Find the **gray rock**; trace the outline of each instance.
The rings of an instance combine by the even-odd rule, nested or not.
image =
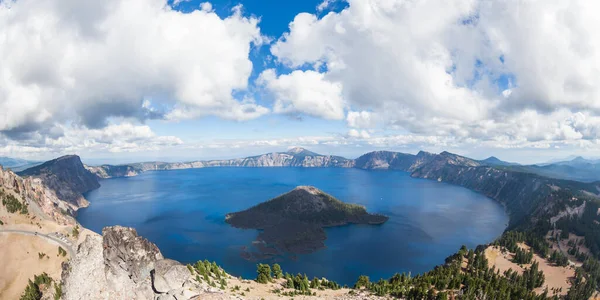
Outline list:
[[[167,294],[158,294],[157,296],[156,294],[155,300],[175,300],[175,297],[173,295]]]
[[[199,292],[198,291],[194,291],[187,289],[181,289],[177,291],[174,295],[177,300],[186,300],[191,299],[198,296],[199,294]]]
[[[103,253],[105,269],[107,277],[118,278],[125,276],[129,278],[135,283],[139,283],[150,277],[150,273],[154,268],[155,261],[163,259],[161,252],[156,245],[137,235],[136,229],[117,226],[112,227],[105,227],[102,232],[103,234]]]
[[[198,290],[202,288],[202,286],[191,276],[189,279],[184,282],[183,287],[185,289]]]
[[[181,288],[191,275],[187,267],[176,261],[168,259],[161,260],[157,260],[154,264],[154,271],[152,272],[153,286],[155,291],[159,293],[164,293]]]

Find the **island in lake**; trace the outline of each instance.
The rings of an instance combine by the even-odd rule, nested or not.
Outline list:
[[[389,218],[383,215],[367,213],[365,206],[345,203],[312,186],[299,186],[291,191],[241,212],[226,214],[226,222],[236,228],[261,230],[252,248],[243,248],[242,256],[249,260],[259,260],[272,258],[289,254],[308,254],[325,247],[326,234],[324,228],[352,224],[364,224],[377,225],[385,223]]]

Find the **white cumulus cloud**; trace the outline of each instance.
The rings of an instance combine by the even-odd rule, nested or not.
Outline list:
[[[371,112],[365,111],[349,111],[346,118],[347,124],[349,127],[358,128],[369,128],[373,127],[375,122]]]
[[[376,116],[386,129],[398,128],[421,136],[452,136],[459,140],[515,142],[595,140],[599,137],[593,121],[600,115],[600,30],[600,22],[595,13],[600,10],[600,2],[587,0],[559,1],[497,0],[489,1],[467,0],[348,0],[349,7],[339,12],[331,12],[321,18],[309,13],[299,13],[289,25],[289,31],[270,47],[278,61],[293,69],[316,66],[325,81],[341,83],[343,98],[354,112],[349,112],[346,120],[349,127],[362,128],[363,116],[357,112],[367,111]]]
[[[263,42],[256,18],[243,16],[238,6],[229,17],[221,18],[215,14],[209,4],[203,4],[202,9],[187,13],[176,12],[163,0],[112,0],[100,1],[54,0],[43,1],[21,0],[0,2],[0,106],[0,131],[12,136],[70,122],[90,128],[106,127],[108,117],[122,117],[142,120],[163,117],[175,110],[181,115],[215,115],[233,119],[246,119],[259,116],[267,111],[250,100],[241,101],[233,97],[232,93],[246,90],[253,65],[248,57],[252,46]]]
[[[342,95],[342,87],[340,83],[326,80],[323,74],[313,71],[304,71],[296,70],[291,73],[277,76],[275,70],[269,69],[262,72],[257,82],[265,87],[267,91],[273,95],[275,102],[273,108],[274,112],[279,113],[302,113],[327,119],[340,120],[344,118],[344,109],[345,105]]]

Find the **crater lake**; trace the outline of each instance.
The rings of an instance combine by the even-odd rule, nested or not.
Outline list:
[[[256,278],[256,264],[260,262],[279,263],[285,272],[307,274],[309,278],[324,277],[351,286],[360,275],[368,275],[373,280],[390,277],[395,273],[409,272],[413,274],[425,272],[442,263],[446,257],[456,252],[463,244],[470,248],[492,241],[502,233],[508,222],[508,217],[500,204],[484,196],[461,187],[429,180],[412,178],[409,173],[398,171],[379,171],[341,168],[227,168],[223,167],[149,172],[133,177],[102,180],[100,188],[84,195],[91,202],[90,206],[79,210],[77,219],[85,227],[100,233],[105,226],[118,225],[134,227],[140,235],[157,244],[165,257],[188,263],[203,260],[215,261],[231,274],[249,279]],[[345,202],[365,205],[368,211],[389,216],[390,220],[381,226],[355,225],[327,228],[326,248],[313,253],[276,261],[248,261],[240,256],[242,248],[250,246],[258,234],[256,230],[235,229],[223,221],[227,213],[240,211],[289,191],[299,185],[312,185]]]

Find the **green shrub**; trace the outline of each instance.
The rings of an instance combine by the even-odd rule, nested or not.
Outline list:
[[[54,283],[55,294],[54,295],[54,300],[60,300],[60,299],[62,296],[62,286],[59,284]]]
[[[73,229],[72,231],[72,235],[76,238],[78,238],[79,234],[79,227],[77,224]]]
[[[17,198],[10,194],[5,194],[3,192],[0,196],[2,199],[2,203],[6,208],[9,213],[15,213],[19,211],[23,214],[27,214],[27,206],[19,201]]]
[[[58,256],[62,256],[65,257],[67,253],[65,249],[63,249],[60,245],[58,248]]]

